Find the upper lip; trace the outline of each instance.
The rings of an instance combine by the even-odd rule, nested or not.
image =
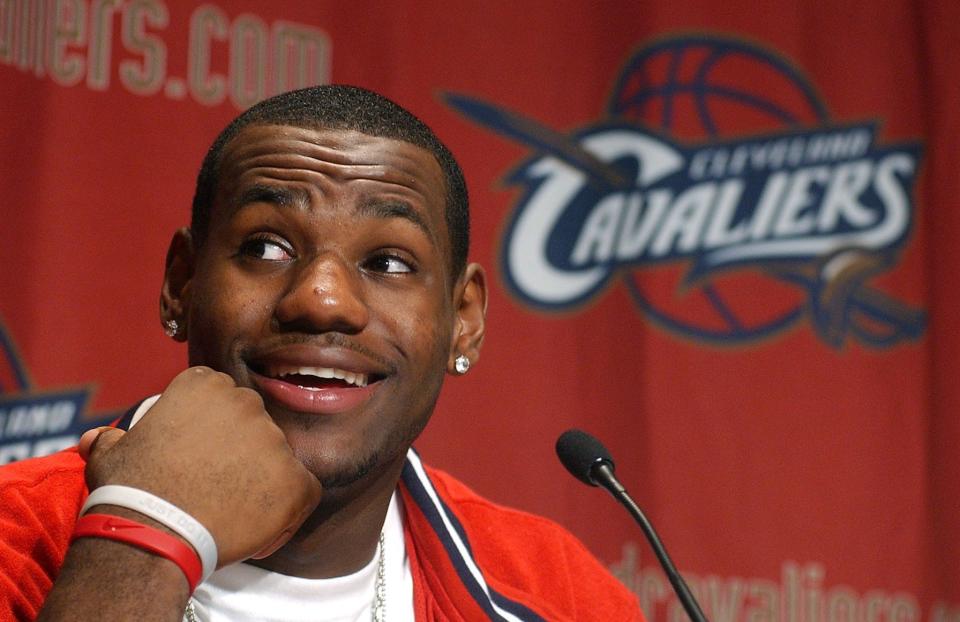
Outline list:
[[[343,345],[322,345],[297,344],[284,346],[243,358],[253,372],[264,376],[275,377],[292,374],[312,375],[324,378],[339,378],[358,386],[363,386],[382,379],[393,371],[390,366],[373,355],[354,347],[347,347]]]

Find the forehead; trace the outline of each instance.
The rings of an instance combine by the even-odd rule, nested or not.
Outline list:
[[[220,159],[215,203],[227,208],[250,186],[274,183],[312,188],[322,194],[335,189],[349,187],[368,194],[393,194],[409,202],[438,228],[437,233],[445,232],[446,193],[443,173],[434,155],[425,149],[404,141],[367,134],[352,130],[322,128],[318,129],[281,125],[253,125],[244,128],[225,145]]]

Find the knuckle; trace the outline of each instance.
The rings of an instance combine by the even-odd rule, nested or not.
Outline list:
[[[262,399],[259,393],[253,389],[246,387],[237,387],[236,392],[239,398],[257,403],[262,405]]]
[[[264,412],[264,404],[262,398],[255,390],[244,387],[239,387],[233,390],[232,397],[238,408],[249,413],[258,415]]]
[[[121,430],[114,428],[106,428],[101,430],[91,444],[89,450],[90,455],[94,456],[105,451],[114,445],[117,440],[124,434]]]
[[[211,376],[220,382],[226,385],[231,387],[235,386],[235,382],[233,377],[223,372],[221,372],[209,369]]]
[[[300,475],[301,489],[306,499],[312,499],[320,494],[320,485],[316,476],[310,472],[297,460],[298,470]]]
[[[171,382],[168,389],[180,386],[182,390],[203,382],[212,372],[209,368],[196,366],[186,368],[177,374]]]
[[[273,420],[268,417],[264,419],[266,423],[264,433],[267,440],[271,443],[275,450],[288,455],[292,459],[298,463],[295,459],[291,450],[287,442],[286,436],[281,428],[274,423]]]

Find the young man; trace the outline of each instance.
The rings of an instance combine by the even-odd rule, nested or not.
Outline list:
[[[78,451],[12,465],[0,477],[0,577],[6,609],[14,617],[54,620],[448,620],[640,620],[636,599],[565,531],[544,519],[494,506],[445,474],[426,469],[409,447],[431,416],[445,373],[465,373],[477,360],[484,333],[486,286],[482,267],[467,263],[468,211],[464,178],[452,156],[425,125],[391,101],[363,89],[330,85],[288,93],[258,104],[229,125],[209,151],[198,179],[190,228],[178,231],[171,242],[161,297],[161,320],[169,336],[188,343],[190,368],[178,375],[158,399],[145,400],[115,428],[94,430],[83,436]],[[214,557],[204,548],[175,528],[194,520],[212,536]],[[210,574],[191,592],[189,569],[206,550]],[[152,542],[174,542],[165,554],[122,535],[137,532]],[[141,498],[159,510],[149,512],[131,501]],[[88,522],[98,516],[101,530],[90,534]]]

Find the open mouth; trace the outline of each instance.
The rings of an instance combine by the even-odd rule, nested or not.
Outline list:
[[[263,376],[291,384],[307,390],[319,390],[327,388],[362,388],[380,380],[384,376],[349,371],[337,368],[287,365],[265,365],[261,367],[251,366],[252,370]]]

